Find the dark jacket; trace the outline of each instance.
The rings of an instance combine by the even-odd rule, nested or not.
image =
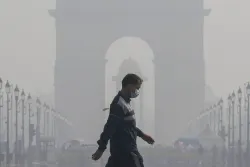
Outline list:
[[[114,155],[133,152],[138,152],[137,148],[137,144],[136,142],[137,136],[141,137],[144,135],[142,131],[138,128],[136,126],[135,114],[133,109],[131,107],[130,103],[130,99],[125,97],[119,92],[118,94],[113,100],[110,106],[110,111],[109,116],[107,122],[104,127],[104,129],[98,141],[99,149],[104,151],[106,148],[108,142],[110,139],[110,149],[111,155]]]

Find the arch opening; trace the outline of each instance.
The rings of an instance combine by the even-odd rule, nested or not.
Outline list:
[[[131,103],[135,110],[138,128],[139,127],[153,134],[154,134],[155,96],[155,69],[153,61],[154,57],[153,51],[150,46],[146,42],[141,39],[137,37],[123,37],[116,40],[111,44],[106,53],[105,57],[107,61],[105,69],[105,103],[107,107],[112,102],[113,98],[121,88],[121,81],[124,76],[128,73],[133,73],[137,74],[145,80],[142,86],[141,91],[140,97],[133,99]]]

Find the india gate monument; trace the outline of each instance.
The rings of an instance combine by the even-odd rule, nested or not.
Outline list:
[[[56,34],[56,54],[55,77],[55,99],[56,111],[61,113],[73,123],[73,127],[69,127],[64,124],[59,122],[59,138],[61,142],[71,139],[81,138],[85,140],[87,144],[95,144],[103,128],[106,113],[101,110],[106,107],[105,101],[105,70],[106,66],[110,60],[105,56],[108,49],[112,43],[121,38],[126,37],[134,37],[139,38],[147,43],[153,51],[154,58],[146,60],[154,66],[154,98],[152,99],[154,102],[154,136],[158,144],[171,144],[173,140],[181,136],[189,121],[197,115],[203,109],[205,89],[205,69],[203,53],[203,33],[204,17],[209,15],[209,10],[203,9],[203,0],[117,0],[113,1],[97,0],[57,0],[56,5],[56,9],[48,12],[55,18]],[[145,85],[151,82],[147,77],[147,75],[140,67],[140,60],[135,60],[133,58],[122,61],[116,75],[112,76],[112,82],[117,83],[116,91],[119,91],[119,84],[126,71],[138,73],[145,81]],[[142,87],[142,93],[137,106],[139,117],[138,126],[144,127],[142,120],[142,113],[148,111],[143,102],[144,96],[147,90]],[[134,68],[127,68],[131,65]]]

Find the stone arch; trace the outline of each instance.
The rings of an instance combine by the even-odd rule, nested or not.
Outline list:
[[[115,46],[119,41],[126,40],[129,42],[130,41],[133,39],[133,40],[137,40],[139,42],[144,46],[142,47],[149,48],[150,48],[152,53],[148,54],[146,58],[148,58],[148,59],[153,61],[154,57],[155,57],[154,52],[148,42],[139,37],[135,36],[124,36],[122,37],[116,38],[112,44],[111,42],[111,44],[107,49],[107,53],[109,52],[112,47],[116,47]],[[113,58],[111,54],[107,54],[105,56],[106,61],[107,60],[108,60]]]
[[[171,141],[180,136],[182,131],[186,126],[188,121],[198,114],[203,106],[204,100],[204,86],[205,78],[203,52],[203,27],[204,15],[208,15],[208,11],[203,9],[203,0],[194,1],[190,3],[184,9],[182,5],[187,4],[187,0],[169,1],[158,0],[145,3],[136,3],[132,0],[113,3],[107,3],[97,0],[88,1],[78,0],[61,0],[57,2],[56,11],[51,11],[50,14],[56,18],[57,40],[57,55],[55,69],[55,97],[56,109],[64,114],[71,120],[79,125],[75,129],[75,133],[65,127],[60,128],[61,131],[66,131],[67,135],[83,137],[87,143],[95,141],[99,137],[99,133],[103,128],[104,112],[100,113],[105,104],[105,67],[108,63],[104,56],[111,43],[123,36],[131,36],[140,37],[149,43],[154,52],[155,57],[154,61],[155,67],[155,84],[156,92],[155,99],[156,112],[155,117],[156,121],[155,128],[156,139],[159,144],[171,144]],[[65,140],[65,132],[58,132],[60,140]],[[74,87],[70,91],[68,87]],[[80,113],[85,116],[79,117]]]
[[[107,51],[106,56],[107,63],[106,64],[106,70],[105,74],[106,76],[106,105],[109,105],[112,99],[117,92],[121,88],[119,87],[123,76],[116,77],[116,76],[120,75],[125,75],[125,73],[135,73],[141,76],[145,81],[142,87],[143,95],[139,98],[134,100],[135,104],[135,109],[142,111],[144,113],[137,112],[137,118],[139,122],[139,126],[144,127],[153,134],[154,132],[154,117],[155,87],[154,88],[155,82],[155,75],[153,59],[154,59],[153,51],[150,46],[146,42],[141,39],[137,37],[123,37],[114,41],[110,46]],[[117,52],[116,48],[127,42],[130,42],[127,49],[131,52],[125,53]],[[131,47],[137,48],[136,53],[135,53]],[[136,42],[140,46],[134,46]],[[147,120],[146,118],[151,118],[151,120]],[[117,81],[114,81],[115,76]],[[116,53],[112,52],[114,49]],[[144,107],[142,107],[142,103],[144,104]],[[113,70],[109,69],[113,67]],[[122,74],[118,73],[122,71]],[[140,98],[141,98],[143,103],[141,102]],[[133,55],[136,54],[137,57]],[[142,54],[145,52],[146,54]]]

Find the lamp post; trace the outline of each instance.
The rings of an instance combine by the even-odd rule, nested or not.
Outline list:
[[[239,167],[242,167],[242,148],[241,150],[242,142],[242,126],[241,113],[241,109],[242,93],[241,88],[239,88],[238,93],[239,110],[239,143],[238,141],[239,147],[239,162],[238,160],[239,164]]]
[[[203,130],[208,123],[209,123],[208,110],[209,109],[205,109],[205,118],[204,122],[205,120],[203,128]]]
[[[48,104],[44,103],[43,108],[44,109],[44,113],[42,114],[44,114],[43,119],[43,125],[44,123],[43,132],[45,137],[46,135],[46,117],[47,105]]]
[[[223,143],[222,158],[222,167],[225,167],[226,165],[226,135],[225,126],[223,124],[223,101],[222,97],[219,101],[218,105],[219,107],[218,117],[219,116],[218,124],[219,122],[218,127],[218,132],[219,136],[223,139]]]
[[[15,132],[16,132],[15,136],[16,134],[15,138],[16,136],[15,147],[15,163],[17,166],[18,162],[18,155],[19,149],[18,145],[19,147],[18,140],[18,107],[19,93],[19,89],[17,85],[16,86],[15,90],[14,88],[15,99],[16,115],[15,114],[16,119],[15,123],[16,122],[15,126],[16,130]]]
[[[231,95],[229,95],[228,98],[228,149],[230,153],[231,151],[230,152],[231,148],[230,150],[231,147],[231,106],[232,102]]]
[[[247,153],[247,162],[246,160],[247,165],[246,165],[247,167],[250,166],[249,154],[250,150],[249,140],[249,136],[250,128],[249,130],[250,126],[250,104],[249,106],[250,100],[250,85],[248,82],[247,86],[246,91],[247,89],[247,151],[246,149]]]
[[[220,104],[220,127],[222,131],[223,123],[223,100],[221,97]]]
[[[28,162],[27,160],[28,164],[28,167],[31,167],[32,166],[31,161],[31,151],[30,153],[32,143],[33,135],[33,129],[34,131],[33,127],[31,132],[31,112],[32,98],[30,94],[29,94],[27,98],[28,106],[28,133],[29,131],[28,136],[28,158],[27,156],[28,160],[27,158]]]
[[[51,108],[51,136],[54,137],[54,115],[53,108]]]
[[[56,140],[56,120],[57,114],[56,116],[56,112],[52,107],[51,111],[53,116],[52,127],[52,135]]]
[[[221,115],[220,108],[220,99],[217,104],[217,132],[219,136],[220,130],[220,124],[221,120],[220,113]]]
[[[234,136],[235,130],[235,122],[234,124],[235,118],[234,119],[235,115],[235,111],[234,113],[235,105],[235,99],[236,97],[234,91],[232,94],[232,167],[233,167],[235,166],[234,162],[235,156],[234,152],[235,152],[234,148],[235,150],[235,134]]]
[[[41,145],[40,140],[40,124],[41,108],[41,102],[39,98],[38,97],[36,101],[37,105],[37,119],[36,134],[36,139],[37,155],[37,160],[40,161],[40,148],[41,150],[40,143]]]
[[[232,160],[231,157],[232,153],[231,150],[232,152],[231,145],[231,114],[232,98],[230,94],[228,97],[228,154],[229,152],[228,161],[227,160],[228,164],[231,164]],[[229,166],[231,167],[231,165]]]
[[[6,166],[9,167],[10,163],[10,147],[9,149],[10,145],[9,145],[10,143],[10,133],[9,135],[10,126],[9,121],[10,117],[9,119],[10,115],[9,114],[10,108],[9,104],[10,100],[9,96],[11,92],[10,87],[10,85],[8,81],[7,82],[5,86],[5,91],[7,95],[7,122],[6,120],[7,128],[7,136],[6,151]]]
[[[13,97],[14,89],[12,83],[10,86],[10,106],[9,110],[10,116],[10,122],[9,120],[10,124],[10,133],[9,131],[10,135],[10,150],[12,149],[14,140],[13,135],[14,128],[13,123],[14,119],[13,121],[13,111],[14,113],[13,108]]]
[[[28,146],[29,150],[28,148],[29,151],[31,147],[31,145],[32,140],[30,138],[31,126],[30,128],[31,124],[31,112],[32,98],[30,94],[29,94],[27,98],[28,104],[28,120],[29,118],[28,123],[29,127],[28,125],[29,129],[28,128],[29,132],[29,139]]]
[[[213,106],[213,112],[214,118],[213,123],[214,125],[213,124],[214,132],[215,134],[216,132],[216,109],[217,107],[215,103]]]
[[[51,106],[47,105],[47,136],[50,136],[50,107]]]
[[[209,120],[210,130],[212,130],[212,105],[209,109]]]
[[[198,132],[202,131],[202,123],[201,122],[203,118],[202,113],[203,115],[203,111],[201,112],[200,112],[196,119],[197,119],[197,123],[196,126],[198,126],[197,130]]]
[[[2,99],[2,89],[3,83],[1,77],[0,79],[0,155],[2,158],[2,148],[1,147],[2,143],[1,145],[2,141],[2,106],[3,108]],[[0,164],[1,166],[1,162],[0,160]]]
[[[25,93],[23,89],[21,93],[22,107],[22,147],[21,145],[22,151],[22,165],[24,165],[24,161],[25,147],[25,124],[24,126],[25,119],[24,121],[25,117],[24,114],[25,116]]]

